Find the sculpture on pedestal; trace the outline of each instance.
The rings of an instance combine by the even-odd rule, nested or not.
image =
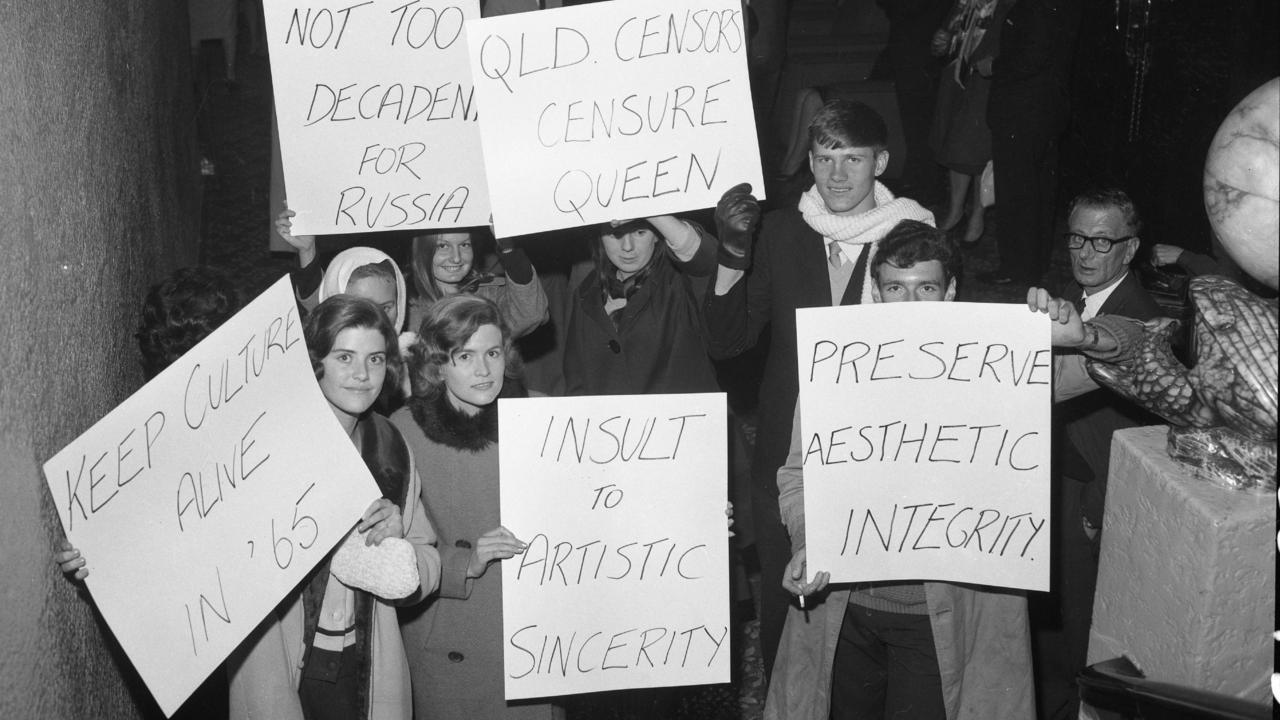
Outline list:
[[[1123,332],[1130,347],[1114,360],[1089,360],[1089,374],[1097,381],[1170,422],[1169,453],[1198,467],[1203,475],[1233,486],[1276,489],[1277,393],[1277,300],[1260,297],[1233,280],[1218,276],[1201,276],[1190,281],[1190,297],[1195,313],[1193,333],[1195,366],[1187,369],[1169,349],[1177,321],[1165,319],[1144,324],[1141,332]],[[1280,81],[1277,77],[1248,95],[1223,122],[1210,147],[1204,174],[1205,205],[1211,225],[1229,254],[1249,275],[1273,290],[1277,289],[1280,242]]]

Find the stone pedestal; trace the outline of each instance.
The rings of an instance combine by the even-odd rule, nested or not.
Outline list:
[[[1118,430],[1112,444],[1101,556],[1088,653],[1089,664],[1122,655],[1130,658],[1148,678],[1269,703],[1275,609],[1276,496],[1270,493],[1254,493],[1223,488],[1195,477],[1193,469],[1167,457],[1165,426]]]

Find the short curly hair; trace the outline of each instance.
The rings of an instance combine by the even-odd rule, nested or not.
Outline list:
[[[499,308],[493,301],[477,295],[456,294],[437,301],[431,305],[421,323],[418,332],[418,339],[410,351],[408,361],[413,396],[422,397],[440,391],[444,382],[441,368],[452,361],[452,356],[484,325],[495,325],[501,333],[505,362],[504,376],[509,379],[519,379],[522,363],[514,345],[513,335]]]
[[[962,255],[946,231],[941,230],[922,222],[913,220],[901,220],[877,243],[870,273],[873,280],[879,281],[880,269],[885,263],[904,270],[922,262],[939,261],[946,272],[948,281],[962,278]]]
[[[178,269],[167,278],[151,287],[144,301],[140,323],[135,335],[139,345],[143,369],[149,381],[206,337],[241,308],[242,302],[239,292],[226,275],[210,266],[196,266]]]
[[[317,381],[323,377],[323,360],[332,350],[337,338],[342,331],[352,328],[364,328],[376,330],[382,335],[386,343],[386,375],[376,403],[379,408],[386,410],[399,395],[401,385],[400,381],[403,364],[396,331],[381,308],[370,300],[340,293],[325,300],[309,313],[304,324],[304,334],[312,367]]]

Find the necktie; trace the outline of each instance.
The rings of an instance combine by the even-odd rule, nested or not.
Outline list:
[[[1086,301],[1085,296],[1083,293],[1080,298],[1074,302],[1074,306],[1078,314],[1082,317],[1086,307]]]
[[[838,270],[842,267],[843,261],[842,254],[838,242],[831,242],[828,247],[829,253],[829,262],[832,268]]]

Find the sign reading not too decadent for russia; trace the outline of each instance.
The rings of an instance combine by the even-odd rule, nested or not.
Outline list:
[[[651,216],[715,205],[724,191],[740,182],[751,182],[758,196],[763,197],[763,185],[747,71],[745,20],[739,0],[617,0],[608,2],[490,18],[468,23],[469,49],[477,95],[484,109],[480,121],[496,233],[502,237],[619,219]]]
[[[895,580],[936,580],[1038,590],[1049,589],[1050,431],[1052,367],[1049,320],[1021,305],[927,302],[806,309],[797,312],[797,327],[806,548],[808,573],[829,570],[832,582]]]
[[[467,59],[464,25],[479,16],[477,0],[372,0],[306,1],[272,0],[263,4],[270,48],[275,106],[288,202],[297,215],[292,221],[294,234],[331,234],[488,224],[490,214],[477,123],[478,109]]]
[[[528,545],[525,552],[502,562],[505,691],[509,700],[619,689],[716,683],[729,681],[728,539],[726,526],[727,440],[725,395],[703,394],[512,399],[498,401],[503,440],[499,443],[502,524]]]

